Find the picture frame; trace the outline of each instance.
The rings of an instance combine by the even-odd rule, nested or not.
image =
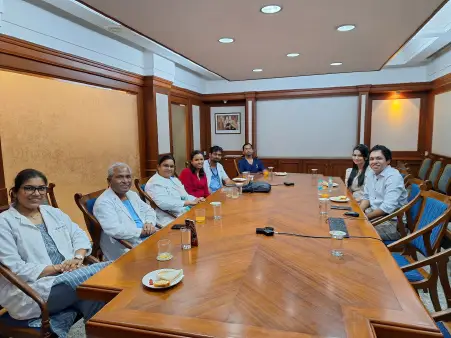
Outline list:
[[[241,113],[215,113],[215,134],[241,134]]]

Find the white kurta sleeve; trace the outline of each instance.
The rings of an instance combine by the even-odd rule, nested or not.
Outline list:
[[[182,208],[184,207],[184,201],[179,197],[175,196],[171,196],[164,185],[157,183],[153,183],[146,186],[146,191],[150,196],[154,202],[158,205],[158,207],[164,210],[177,213],[180,213]]]

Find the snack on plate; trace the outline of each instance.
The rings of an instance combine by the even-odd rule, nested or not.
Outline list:
[[[347,196],[341,195],[343,196],[338,196],[337,199],[339,200],[343,200],[341,201],[346,200],[347,200]]]
[[[170,282],[166,280],[160,279],[162,280],[155,281],[153,282],[153,286],[156,287],[168,287],[170,284]]]
[[[183,274],[183,270],[169,269],[167,269],[167,270],[159,272],[158,275],[161,281],[162,280],[168,281],[169,284],[171,282]]]

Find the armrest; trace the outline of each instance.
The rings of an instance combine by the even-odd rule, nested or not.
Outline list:
[[[451,255],[451,249],[449,249],[429,257],[423,260],[412,263],[401,268],[403,270],[402,271],[406,272],[412,270],[426,266],[436,263],[442,260],[448,260]]]
[[[96,264],[94,263],[99,263],[100,261],[96,258],[93,256],[92,255],[85,257],[84,262],[87,265]]]
[[[428,232],[432,231],[435,226],[440,223],[447,219],[450,216],[448,215],[449,211],[447,210],[441,217],[434,221],[430,223],[422,229],[416,231],[397,241],[393,243],[388,245],[387,248],[391,251],[392,248],[398,247],[406,244],[410,242],[416,238],[421,236]]]
[[[415,203],[420,199],[421,195],[422,194],[419,194],[408,203],[393,213],[382,217],[376,220],[378,221],[372,222],[373,226],[375,226],[392,219],[393,218],[399,216],[401,216],[411,208],[412,208]]]
[[[39,306],[41,310],[42,314],[42,322],[49,322],[49,314],[47,309],[47,305],[38,293],[30,287],[27,283],[22,280],[15,274],[9,269],[7,267],[0,263],[0,274],[5,278],[11,283],[35,301]]]
[[[451,321],[451,309],[441,311],[431,314],[432,318],[436,321]]]
[[[121,239],[119,239],[115,238],[115,240],[119,242],[121,244],[128,249],[132,249],[133,247],[131,243],[125,240]]]

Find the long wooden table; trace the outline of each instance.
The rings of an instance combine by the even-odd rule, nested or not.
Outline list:
[[[278,337],[283,338],[330,337],[353,337],[357,338],[376,337],[442,337],[416,294],[382,242],[375,239],[352,238],[344,241],[344,258],[339,260],[330,255],[331,239],[303,238],[279,235],[268,237],[255,234],[256,227],[272,226],[278,231],[291,232],[315,236],[328,236],[329,227],[324,217],[319,216],[316,182],[309,175],[290,174],[286,177],[275,177],[270,183],[280,184],[287,180],[295,182],[295,186],[273,186],[270,193],[243,194],[239,199],[227,199],[223,193],[218,192],[209,197],[206,203],[195,207],[207,209],[207,222],[203,225],[198,225],[199,247],[183,252],[180,247],[180,232],[168,226],[119,259],[79,287],[79,294],[85,299],[102,299],[110,302],[86,324],[88,337]],[[151,270],[169,268],[183,268],[185,277],[181,283],[170,289],[153,291],[141,285],[141,278]],[[346,223],[351,236],[379,237],[371,224],[363,219],[347,219]],[[167,262],[157,262],[157,240],[168,238],[172,240],[174,258]],[[222,201],[223,220],[214,220],[210,201]],[[336,177],[341,186],[333,189],[332,195],[346,194],[343,182]],[[192,210],[175,221],[182,224],[185,218],[195,218]],[[330,210],[329,217],[340,217],[344,211]],[[354,210],[360,211],[356,202],[350,201]]]

